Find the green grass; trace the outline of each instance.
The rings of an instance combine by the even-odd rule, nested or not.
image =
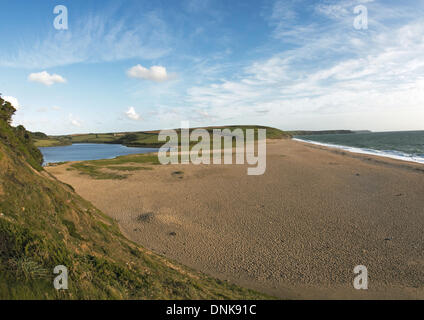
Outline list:
[[[141,154],[139,155],[132,155],[120,156],[113,159],[109,159],[85,161],[72,164],[67,170],[78,170],[80,174],[87,175],[95,179],[111,179],[120,180],[128,178],[131,174],[119,174],[102,170],[107,169],[115,171],[121,171],[132,172],[142,170],[153,170],[152,167],[129,166],[124,164],[151,164],[155,165],[160,164],[157,155],[151,154]]]
[[[0,120],[0,140],[4,145],[7,148],[5,152],[12,150],[19,159],[23,160],[33,168],[39,171],[43,170],[42,169],[43,156],[42,155],[38,148],[34,146],[33,141],[30,134],[27,132],[23,126],[13,127],[8,123],[1,119]]]
[[[149,170],[153,170],[153,168],[149,167],[143,167],[125,166],[107,166],[106,168],[111,170],[122,171],[132,171]]]
[[[95,179],[110,179],[119,180],[126,179],[128,175],[123,175],[112,173],[101,171],[102,167],[95,166],[91,165],[87,165],[83,163],[74,163],[68,168],[71,170],[78,170],[80,174],[87,175]]]
[[[83,240],[83,237],[75,230],[77,230],[75,225],[74,222],[63,219],[62,222],[66,227],[71,237],[73,237],[80,240]]]
[[[62,146],[71,145],[71,142],[67,140],[51,139],[34,139],[34,145],[37,147],[51,147]]]
[[[72,143],[108,143],[117,140],[117,136],[113,134],[84,134],[82,135],[78,135],[66,136],[71,138]]]
[[[151,164],[156,165],[160,164],[160,163],[156,154],[148,153],[150,154],[142,154],[130,155],[120,156],[113,159],[109,159],[95,160],[85,161],[84,163],[97,166],[108,166],[112,165],[133,164]]]

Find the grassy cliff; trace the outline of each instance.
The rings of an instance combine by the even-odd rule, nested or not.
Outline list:
[[[73,188],[58,181],[43,170],[41,153],[34,146],[31,136],[23,127],[13,128],[9,123],[14,111],[9,104],[0,98],[0,299],[214,299],[245,299],[266,298],[266,296],[208,277],[155,254],[127,240],[120,232],[116,223],[74,192]],[[58,265],[65,265],[69,271],[69,289],[58,291],[53,288],[53,268]]]

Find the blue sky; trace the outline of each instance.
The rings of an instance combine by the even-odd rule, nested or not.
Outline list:
[[[207,0],[117,1],[93,0],[51,1],[47,0],[11,1],[0,0],[3,15],[0,21],[0,37],[2,44],[0,55],[0,93],[19,107],[13,123],[25,125],[30,130],[56,134],[147,130],[179,127],[181,121],[190,121],[191,126],[237,124],[262,124],[289,130],[300,129],[318,130],[323,129],[424,130],[424,1],[378,1],[354,0],[326,1],[278,0],[233,1]],[[68,30],[54,29],[54,8],[62,4],[68,9]],[[353,23],[363,11],[354,13],[358,5],[367,8],[367,28],[359,29]]]

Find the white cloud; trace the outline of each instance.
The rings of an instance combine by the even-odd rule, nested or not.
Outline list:
[[[50,74],[46,71],[41,71],[43,72],[36,73],[32,73],[28,76],[28,80],[32,82],[38,82],[43,84],[47,86],[50,86],[56,83],[64,83],[67,81],[63,77],[57,74]]]
[[[81,127],[82,125],[82,123],[78,120],[71,114],[69,114],[68,119],[71,125],[75,126],[76,127]]]
[[[136,111],[134,107],[129,107],[129,108],[125,113],[127,117],[128,118],[132,120],[140,120],[142,119],[138,113]]]
[[[127,73],[128,77],[141,79],[153,81],[158,82],[163,82],[171,79],[171,77],[167,72],[166,68],[162,66],[154,66],[150,67],[150,69],[144,67],[139,64],[135,66],[134,66],[127,71]]]
[[[62,110],[61,109],[61,107],[57,106],[53,106],[52,109],[56,111]]]
[[[21,107],[19,103],[18,99],[12,96],[3,96],[5,97],[1,97],[6,101],[7,101],[11,103],[13,107],[15,107],[16,110],[19,110]]]

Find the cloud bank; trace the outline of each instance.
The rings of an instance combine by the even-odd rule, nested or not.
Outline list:
[[[358,31],[353,27],[354,15],[353,10],[357,2],[351,1],[328,1],[324,4],[307,7],[314,16],[318,14],[327,22],[318,27],[313,20],[309,25],[301,7],[290,5],[299,1],[287,2],[277,1],[266,18],[273,29],[270,36],[289,47],[266,58],[254,60],[232,76],[206,85],[190,87],[187,91],[187,103],[205,111],[219,121],[236,122],[266,123],[289,129],[299,129],[299,122],[307,129],[336,129],[340,128],[386,130],[390,128],[400,130],[423,127],[418,118],[424,118],[424,31],[424,22],[414,15],[411,8],[394,8],[371,2],[367,3],[370,12],[369,21],[370,29]],[[386,28],[389,19],[392,27]]]

